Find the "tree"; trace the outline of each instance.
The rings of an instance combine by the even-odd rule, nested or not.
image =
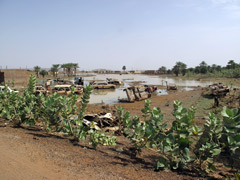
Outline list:
[[[189,72],[194,72],[194,68],[191,67],[186,70]]]
[[[74,74],[76,77],[77,72],[77,68],[79,68],[78,63],[73,63]]]
[[[194,70],[195,73],[198,74],[200,73],[200,66],[196,66]]]
[[[200,66],[200,73],[205,74],[206,74],[208,70],[208,66],[206,62],[204,61],[202,61],[199,66]]]
[[[178,76],[180,73],[184,76],[186,72],[187,65],[179,61],[180,62],[176,62],[176,64],[173,68],[172,70],[175,75]]]
[[[42,75],[43,79],[47,73],[47,71],[45,70],[41,70],[40,73],[40,75]]]
[[[53,64],[50,70],[52,72],[53,76],[57,77],[58,72],[59,70],[60,64]]]
[[[182,63],[181,66],[181,74],[184,76],[186,73],[187,65],[184,63]]]
[[[62,69],[63,67],[64,76],[65,78],[65,74],[67,74],[66,70],[67,66],[66,64],[62,64],[61,67]]]
[[[123,72],[124,71],[126,70],[126,66],[124,65],[122,68]]]
[[[167,72],[167,68],[165,66],[161,66],[158,70],[160,74],[165,74]]]
[[[212,65],[209,70],[211,73],[214,73],[215,70],[216,72],[217,66],[216,64],[212,64]]]
[[[223,68],[219,65],[217,65],[216,70],[217,71],[221,71],[222,69]]]
[[[64,74],[65,76],[65,72],[68,76],[68,77],[74,74],[76,77],[77,68],[79,68],[78,64],[76,63],[65,63],[67,64],[63,64],[62,63],[61,68],[63,68]]]
[[[36,74],[37,77],[39,77],[39,73],[41,69],[39,66],[34,66],[34,70]]]
[[[229,60],[229,61],[226,68],[229,69],[236,69],[238,66],[237,62],[236,64],[234,60]]]

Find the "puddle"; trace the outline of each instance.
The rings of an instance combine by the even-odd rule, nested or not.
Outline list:
[[[185,87],[180,90],[182,91],[191,91],[195,89],[190,87],[189,87]]]
[[[159,96],[162,95],[168,95],[168,93],[166,89],[158,89],[156,94]],[[154,91],[154,93],[155,93],[155,92]]]
[[[118,88],[114,89],[94,89],[90,97],[90,104],[101,103],[110,104],[110,105],[118,103],[118,98],[125,98],[126,96],[126,92],[123,91],[124,88]]]

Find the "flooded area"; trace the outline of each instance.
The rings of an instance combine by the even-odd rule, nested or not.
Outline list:
[[[123,75],[115,74],[99,74],[88,77],[84,77],[84,80],[87,81],[97,80],[101,80],[105,81],[107,79],[105,78],[110,78],[117,79],[122,81],[127,85],[134,82],[141,82],[141,84],[154,85],[165,85],[165,82],[163,81],[167,81],[170,84],[176,84],[177,86],[190,87],[194,87],[199,86],[204,87],[212,83],[213,82],[204,82],[191,80],[187,80],[175,79],[167,77],[162,77],[158,75],[153,75],[135,74],[121,74]],[[79,74],[79,76],[83,76],[85,74]]]
[[[202,87],[206,87],[214,82],[208,81],[203,81],[205,82],[200,81],[190,80],[175,79],[170,77],[164,77],[157,75],[132,74],[121,74],[123,75],[117,74],[78,74],[78,77],[83,77],[84,81],[84,85],[86,85],[93,81],[106,81],[107,78],[117,79],[123,82],[124,84],[116,87],[116,89],[94,89],[91,95],[90,102],[90,104],[101,103],[110,104],[110,105],[118,103],[118,99],[125,98],[127,97],[126,92],[122,90],[128,87],[135,85],[153,85],[158,87],[157,91],[152,94],[152,96],[168,95],[168,91],[166,89],[166,81],[168,85],[173,85],[173,84],[177,86],[179,91],[189,91],[195,89],[193,88],[198,86]],[[39,84],[43,84],[46,82],[42,81],[38,81]],[[52,86],[54,86],[55,85],[54,80]],[[73,81],[73,78],[69,79]]]
[[[158,90],[151,95],[154,96],[165,95],[169,93],[166,90],[166,81],[170,84],[177,84],[175,85],[182,88],[178,88],[182,91],[189,91],[194,89],[194,87],[201,86],[199,87],[204,87],[209,85],[213,83],[211,82],[205,82],[190,80],[178,80],[171,78],[166,77],[162,77],[158,75],[128,74],[121,74],[123,75],[115,74],[93,74],[92,76],[84,77],[84,79],[85,85],[92,81],[106,81],[107,78],[117,79],[123,81],[125,85],[119,86],[118,85],[116,89],[96,89],[92,92],[90,100],[90,104],[101,103],[110,104],[114,104],[118,103],[118,99],[122,98],[126,98],[126,94],[127,93],[122,90],[126,88],[132,86],[132,84],[137,82],[138,84],[143,85],[151,85],[158,86]],[[79,74],[79,76],[83,76],[87,74]]]

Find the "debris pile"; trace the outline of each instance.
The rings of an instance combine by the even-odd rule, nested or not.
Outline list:
[[[106,78],[106,79],[109,85],[110,84],[119,85],[123,85],[124,84],[123,81],[117,80],[119,79]]]
[[[142,100],[150,98],[152,93],[157,90],[157,87],[155,86],[151,86],[145,85],[143,86],[135,86],[129,87],[123,90],[124,91],[126,92],[127,98],[123,98],[119,99],[118,98],[119,102],[133,102]]]
[[[176,85],[177,84],[168,84],[168,81],[166,81],[162,80],[162,86],[165,81],[166,85],[166,89],[169,90],[177,90],[178,89]]]
[[[226,96],[227,93],[231,91],[230,90],[227,86],[222,83],[215,83],[211,85],[209,85],[210,91],[211,89],[211,94],[215,96],[222,97],[222,96]]]
[[[117,118],[115,117],[110,113],[101,113],[97,114],[86,114],[84,117],[83,123],[87,126],[90,127],[92,121],[94,123],[94,127],[96,130],[111,131],[115,132],[119,130],[119,126]]]

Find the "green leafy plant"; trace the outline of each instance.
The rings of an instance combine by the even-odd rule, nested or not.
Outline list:
[[[213,113],[209,113],[209,118],[210,119],[206,120],[204,127],[204,132],[201,137],[195,150],[195,155],[197,156],[199,163],[200,168],[206,172],[208,173],[211,170],[216,170],[216,168],[214,165],[215,157],[219,155],[222,151],[220,140],[222,136],[222,131],[223,129],[222,124],[220,119],[216,117],[217,116]],[[203,167],[204,162],[207,162],[207,166]]]
[[[142,110],[144,121],[142,122],[140,121],[140,117],[136,116],[131,119],[128,114],[124,113],[123,108],[118,108],[118,113],[122,120],[125,126],[125,130],[124,131],[127,136],[132,142],[138,150],[143,148],[147,148],[156,152],[160,154],[159,158],[156,164],[156,169],[176,169],[185,168],[187,164],[193,161],[193,157],[190,156],[190,152],[191,136],[196,136],[201,131],[195,126],[193,126],[195,114],[195,108],[191,106],[188,110],[182,107],[182,103],[179,101],[174,101],[174,110],[173,114],[176,119],[173,123],[171,128],[167,130],[167,124],[163,122],[163,115],[160,108],[153,107],[155,108],[151,109],[150,107],[151,101],[147,100],[143,109]]]
[[[65,125],[63,129],[63,131],[68,133],[71,137],[72,135],[76,141],[83,140],[85,140],[89,135],[89,143],[94,147],[92,148],[97,148],[98,144],[107,145],[115,145],[116,139],[116,137],[111,137],[107,136],[103,133],[101,131],[95,130],[95,125],[92,121],[90,125],[91,126],[86,126],[83,122],[86,109],[89,102],[91,91],[92,93],[92,87],[88,84],[84,90],[84,92],[85,92],[81,100],[81,106],[78,113],[80,113],[76,116],[71,119],[67,118],[70,115],[66,114],[64,123]],[[77,107],[71,106],[74,107],[70,109],[72,110],[76,108]],[[76,103],[72,102],[72,106],[73,105]]]
[[[36,76],[35,76],[31,74],[29,80],[27,91],[32,94],[34,94],[36,89]]]
[[[23,95],[21,96],[15,92],[8,92],[7,90],[7,86],[5,86],[4,90],[1,94],[2,103],[1,104],[1,116],[7,119],[12,122],[13,122],[14,126],[19,126],[23,123],[30,125],[32,125],[35,123],[34,118],[34,109],[36,105],[35,98],[35,96],[34,95],[29,93],[29,91],[24,91]]]
[[[51,131],[68,133],[69,135],[74,137],[75,141],[84,140],[89,136],[90,143],[95,149],[98,144],[109,145],[114,145],[116,141],[116,138],[107,136],[102,132],[95,129],[95,124],[92,122],[90,126],[85,125],[83,122],[86,109],[89,102],[90,96],[92,90],[91,86],[87,85],[84,91],[85,91],[80,103],[81,103],[80,108],[77,107],[77,95],[74,94],[74,89],[71,89],[71,93],[70,96],[62,96],[56,93],[45,97],[44,95],[40,94],[37,96],[34,95],[36,84],[36,77],[31,74],[29,82],[28,87],[21,96],[14,92],[7,92],[7,85],[4,91],[0,93],[0,116],[12,122],[15,126],[19,126],[23,123],[30,125],[34,125],[38,121],[42,122],[43,125],[47,131]]]
[[[230,164],[232,167],[235,166],[239,168],[240,166],[240,113],[238,109],[235,109],[231,110],[226,107],[224,107],[221,113],[221,114],[223,118],[223,130],[222,141],[224,144],[225,155],[229,156],[230,160]]]

